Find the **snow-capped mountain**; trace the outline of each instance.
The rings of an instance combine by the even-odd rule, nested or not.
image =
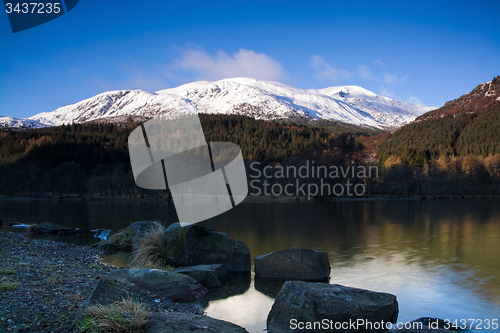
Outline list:
[[[379,128],[391,128],[400,127],[433,108],[393,100],[389,98],[377,95],[363,88],[355,86],[332,87],[318,90],[310,89],[306,90],[279,83],[245,78],[234,78],[212,82],[200,81],[153,93],[140,90],[125,90],[105,92],[72,105],[65,106],[51,112],[40,113],[25,120],[41,123],[41,125],[52,126],[75,122],[77,123],[107,118],[112,119],[116,117],[135,116],[150,118],[161,114],[196,113],[243,114],[254,118],[267,120],[289,118],[321,119],[341,122],[361,126],[369,126]]]
[[[26,127],[30,128],[34,128],[47,127],[48,125],[43,124],[37,120],[33,120],[25,118],[16,118],[10,117],[0,116],[0,127],[17,128]]]

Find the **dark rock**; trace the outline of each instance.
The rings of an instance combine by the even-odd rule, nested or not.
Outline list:
[[[96,228],[94,237],[99,239],[103,241],[109,241],[110,238],[115,232],[111,230],[107,229],[97,229]]]
[[[133,247],[137,247],[138,244],[141,237],[148,233],[149,233],[150,229],[154,226],[154,223],[158,223],[159,222],[151,221],[137,221],[127,227],[127,234],[132,236],[130,240],[133,246]]]
[[[191,277],[183,274],[167,271],[155,269],[121,269],[113,271],[103,277],[103,279],[116,282],[132,288],[145,289],[154,294],[167,300],[177,301],[182,302],[193,301],[205,295],[208,290]]]
[[[242,333],[247,332],[245,329],[229,322],[216,319],[206,316],[190,314],[178,312],[168,312],[166,313],[152,313],[150,316],[148,325],[145,333],[170,333],[174,332],[179,333],[194,333],[198,332],[202,333],[206,332],[223,333]]]
[[[267,329],[269,333],[297,332],[291,321],[293,318],[299,322],[309,323],[327,321],[331,327],[335,327],[335,323],[355,322],[362,320],[373,323],[389,322],[396,323],[398,314],[398,303],[394,295],[366,290],[322,283],[314,283],[298,281],[287,281],[277,296],[267,319]],[[386,332],[385,326],[381,329],[358,326],[353,330],[351,326],[347,329],[333,329],[317,328],[306,331],[315,332]]]
[[[126,228],[115,234],[110,236],[110,241],[117,245],[120,250],[125,251],[131,251],[138,246],[141,237],[148,233],[155,223],[159,222],[141,221],[137,221],[132,224]]]
[[[251,265],[250,252],[245,243],[229,238],[226,234],[217,232],[211,229],[196,224],[183,227],[178,223],[174,223],[168,227],[165,233],[168,246],[168,255],[171,259],[171,264],[175,267],[216,264],[223,264],[226,272],[236,272],[243,273],[251,271]]]
[[[104,255],[110,255],[115,254],[120,251],[117,245],[108,241],[105,242],[102,242],[97,245],[97,248],[101,250]]]
[[[0,227],[2,227],[4,223],[2,219],[0,219]]]
[[[98,282],[97,286],[92,292],[90,296],[86,301],[84,306],[81,308],[86,308],[93,305],[100,304],[103,306],[109,305],[115,302],[119,302],[130,297],[130,287],[105,278],[101,278]]]
[[[452,324],[441,319],[435,318],[426,317],[422,317],[412,321],[412,326],[408,323],[408,328],[399,328],[395,327],[387,332],[394,333],[452,333],[458,330],[458,329],[451,326]],[[414,323],[420,323],[418,324],[413,324]]]
[[[254,260],[255,275],[262,278],[278,280],[324,281],[327,281],[330,273],[330,267],[327,253],[303,248],[291,248],[293,249],[281,250],[257,257]]]
[[[223,265],[219,264],[214,264],[212,265],[202,265],[183,267],[177,268],[174,270],[175,272],[187,275],[191,277],[200,283],[207,288],[220,287],[226,276],[226,273]]]
[[[55,223],[49,222],[43,222],[39,224],[39,225],[43,233],[49,233],[58,234],[62,229],[63,231],[64,232],[70,232],[71,228],[59,225]]]
[[[138,238],[148,233],[150,229],[154,224],[155,223],[159,223],[155,221],[136,221],[126,228],[129,229],[134,229],[135,231],[135,237]]]

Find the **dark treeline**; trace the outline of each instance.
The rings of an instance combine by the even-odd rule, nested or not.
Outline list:
[[[0,195],[17,195],[63,197],[75,195],[82,196],[164,195],[160,192],[144,190],[136,186],[132,175],[127,146],[128,134],[141,123],[130,120],[124,124],[102,123],[73,124],[39,129],[25,129],[21,130],[7,129],[0,130]],[[279,162],[286,158],[300,153],[313,143],[326,141],[331,135],[329,130],[291,123],[287,124],[256,120],[243,116],[199,115],[208,142],[216,141],[237,143],[241,147],[245,160],[255,160],[265,164]]]
[[[84,197],[107,196],[166,196],[165,191],[148,191],[136,186],[132,175],[127,146],[128,134],[141,123],[129,119],[126,123],[119,124],[107,123],[95,123],[75,124],[39,129],[25,129],[21,130],[5,129],[0,130],[0,194],[9,196],[58,197],[79,196]],[[259,162],[259,167],[302,166],[309,161],[326,166],[356,166],[377,164],[375,160],[367,159],[369,152],[363,143],[368,141],[349,133],[334,133],[323,127],[313,127],[302,124],[271,122],[233,115],[199,115],[208,142],[233,142],[241,147],[247,166],[253,161]],[[470,159],[461,161],[459,172],[451,166],[459,162],[449,160],[419,166],[409,167],[403,160],[391,152],[388,158],[383,158],[378,178],[361,177],[334,179],[331,183],[363,183],[367,186],[367,194],[408,196],[430,194],[471,194],[498,193],[498,170],[495,158],[472,159],[483,163],[473,163]],[[390,136],[383,134],[384,139]]]

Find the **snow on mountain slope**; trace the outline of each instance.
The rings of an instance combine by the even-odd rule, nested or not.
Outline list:
[[[382,128],[391,128],[400,127],[433,108],[401,102],[377,95],[365,89],[355,86],[332,87],[318,90],[306,90],[279,83],[245,78],[234,78],[212,82],[200,81],[152,93],[140,90],[127,90],[106,92],[80,102],[60,108],[52,112],[41,113],[27,119],[49,126],[131,115],[150,118],[160,114],[199,113],[242,114],[258,119],[306,118],[331,120],[355,125]]]
[[[24,118],[17,118],[0,116],[0,128],[2,127],[15,128],[20,128],[24,127],[35,128],[47,127],[47,125],[43,124],[40,122],[36,120],[32,120]]]

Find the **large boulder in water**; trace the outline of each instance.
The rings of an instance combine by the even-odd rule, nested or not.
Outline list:
[[[196,224],[182,227],[179,223],[174,223],[168,227],[165,232],[165,236],[167,243],[167,253],[173,266],[188,266],[218,264],[223,264],[226,272],[238,272],[247,273],[251,271],[251,262],[249,249],[245,243],[230,238],[225,234],[213,230]]]
[[[330,267],[327,253],[303,248],[291,248],[293,249],[281,250],[257,257],[254,260],[255,275],[262,278],[278,280],[324,281],[328,280],[330,272]]]
[[[180,333],[202,333],[206,332],[223,333],[243,333],[247,332],[245,329],[229,322],[216,319],[207,316],[190,314],[178,312],[165,312],[163,313],[154,313],[150,315],[148,326],[145,333],[169,333],[173,332]]]
[[[361,321],[375,323],[396,323],[398,315],[398,304],[395,296],[387,293],[383,293],[331,284],[296,281],[287,281],[277,296],[267,319],[267,331],[271,333],[300,332],[348,332],[352,333],[361,332],[386,332],[387,325],[378,328],[360,325],[342,328],[343,323],[357,322]],[[306,323],[328,323],[327,327],[322,326],[318,327],[308,327]],[[299,322],[306,326],[298,330],[296,329],[301,327]]]
[[[128,288],[139,289],[144,289],[157,296],[167,300],[178,301],[182,302],[193,301],[205,295],[209,291],[192,278],[186,275],[169,271],[143,268],[144,269],[121,269],[113,271],[109,273],[101,279],[121,284]]]

